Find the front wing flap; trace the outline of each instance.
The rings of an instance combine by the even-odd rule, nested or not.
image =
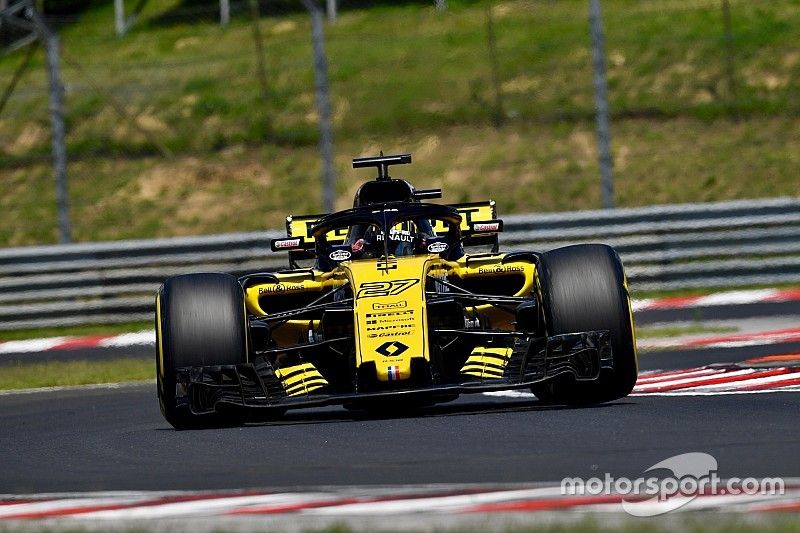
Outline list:
[[[286,409],[342,404],[356,401],[389,399],[401,401],[461,394],[523,388],[570,373],[576,380],[587,381],[596,380],[602,369],[614,369],[608,331],[591,331],[544,337],[521,336],[516,339],[512,353],[501,379],[484,379],[468,376],[460,383],[441,384],[404,390],[331,394],[316,390],[305,395],[289,395],[270,364],[264,358],[257,358],[254,363],[183,368],[177,371],[176,401],[180,405],[189,405],[195,415],[228,410],[249,410],[281,412]]]

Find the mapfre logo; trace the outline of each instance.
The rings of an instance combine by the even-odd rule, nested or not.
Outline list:
[[[394,296],[400,294],[415,285],[419,283],[419,279],[407,279],[403,280],[372,282],[363,283],[360,288],[357,294],[357,298],[383,297]]]

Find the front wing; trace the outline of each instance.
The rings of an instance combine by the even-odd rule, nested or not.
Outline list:
[[[572,375],[576,380],[587,381],[597,380],[602,369],[614,369],[608,331],[590,331],[545,337],[520,336],[516,339],[512,355],[502,378],[477,378],[465,376],[463,382],[375,392],[356,392],[340,394],[311,393],[301,396],[289,396],[270,365],[264,358],[257,358],[253,363],[182,368],[177,371],[176,401],[179,406],[188,404],[194,414],[238,411],[259,412],[266,416],[281,413],[287,409],[369,402],[416,402],[456,396],[460,394],[524,388],[565,375]]]

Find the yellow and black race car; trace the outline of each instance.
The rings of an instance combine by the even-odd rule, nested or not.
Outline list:
[[[463,393],[529,388],[544,403],[589,404],[624,398],[637,380],[637,359],[629,295],[622,263],[613,249],[600,243],[569,246],[545,252],[522,251],[499,253],[498,236],[504,225],[496,217],[494,201],[446,206],[423,202],[441,196],[441,190],[418,190],[406,181],[389,177],[389,165],[411,163],[410,154],[354,159],[353,167],[378,167],[378,178],[360,186],[352,209],[326,215],[287,217],[287,237],[271,241],[272,251],[289,253],[289,270],[236,277],[221,273],[197,273],[168,278],[156,297],[157,367],[158,396],[164,416],[176,429],[211,426],[279,416],[287,409],[335,404],[355,409],[420,406],[451,400]],[[475,246],[483,246],[486,252],[466,253]],[[300,266],[302,261],[314,262],[308,269]]]

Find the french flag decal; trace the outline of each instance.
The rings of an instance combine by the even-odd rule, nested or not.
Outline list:
[[[399,380],[400,378],[400,371],[399,366],[389,366],[388,369],[388,380],[390,381]]]

